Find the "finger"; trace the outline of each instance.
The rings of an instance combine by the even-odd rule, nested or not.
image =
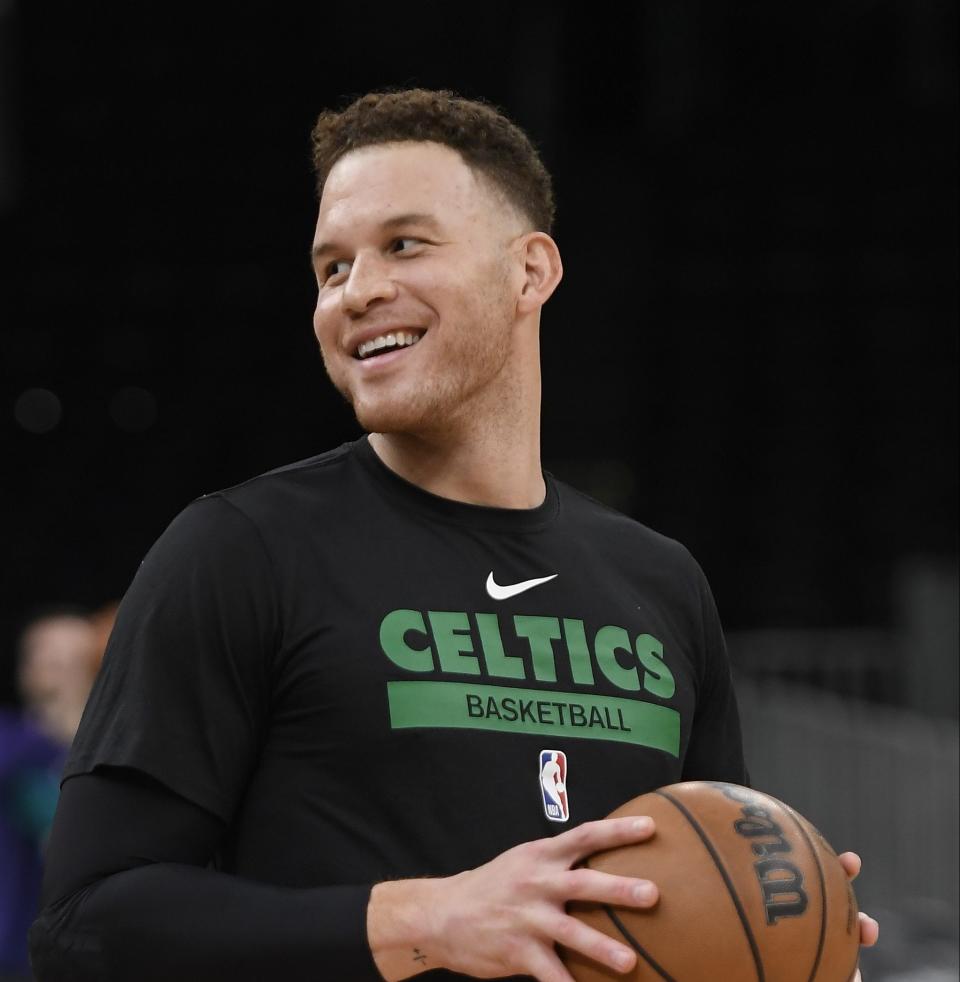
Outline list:
[[[657,886],[649,880],[636,877],[616,875],[581,867],[565,873],[557,879],[557,886],[554,895],[556,899],[562,901],[577,900],[645,908],[652,907],[657,901],[659,896]]]
[[[631,970],[636,962],[636,953],[628,946],[585,924],[576,918],[561,913],[547,927],[548,935],[565,947],[578,952],[621,973]]]
[[[620,846],[644,841],[652,836],[655,830],[653,819],[648,816],[608,819],[584,823],[545,842],[545,849],[548,855],[563,859],[571,864],[595,852]]]
[[[879,925],[877,921],[863,912],[859,912],[860,938],[861,946],[870,947],[877,943],[879,936]]]
[[[545,945],[537,945],[531,951],[526,963],[523,967],[524,973],[532,976],[539,982],[574,982],[572,977],[552,948]]]
[[[845,852],[837,856],[847,874],[849,879],[853,880],[859,875],[862,865],[862,861],[858,854],[851,852]]]

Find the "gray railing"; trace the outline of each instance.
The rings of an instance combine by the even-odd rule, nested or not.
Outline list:
[[[958,909],[958,726],[953,720],[928,718],[913,712],[838,697],[822,691],[775,682],[757,683],[738,677],[737,685],[752,785],[790,803],[813,822],[837,850],[854,849],[863,856],[865,872],[857,888],[863,907],[929,906]]]

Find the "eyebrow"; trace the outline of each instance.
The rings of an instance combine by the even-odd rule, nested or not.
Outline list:
[[[426,227],[439,232],[440,224],[434,217],[427,213],[404,213],[386,219],[378,226],[382,230],[389,230],[402,226],[417,225]],[[341,251],[341,247],[334,242],[323,242],[313,247],[311,251],[311,260],[315,263],[329,253]]]

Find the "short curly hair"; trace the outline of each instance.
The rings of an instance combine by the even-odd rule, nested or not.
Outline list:
[[[327,110],[320,114],[311,132],[312,155],[318,200],[322,196],[324,185],[333,166],[346,153],[363,147],[395,142],[434,142],[455,149],[470,167],[490,180],[537,231],[552,233],[555,209],[551,178],[528,136],[495,107],[483,100],[469,100],[449,90],[428,90],[419,88],[370,93],[357,98],[340,111]]]

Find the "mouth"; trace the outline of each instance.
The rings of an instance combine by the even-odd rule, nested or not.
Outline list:
[[[420,341],[421,337],[426,333],[424,329],[416,328],[403,329],[405,330],[390,331],[360,342],[354,349],[353,356],[356,360],[363,361],[375,360],[383,355],[413,346]]]

